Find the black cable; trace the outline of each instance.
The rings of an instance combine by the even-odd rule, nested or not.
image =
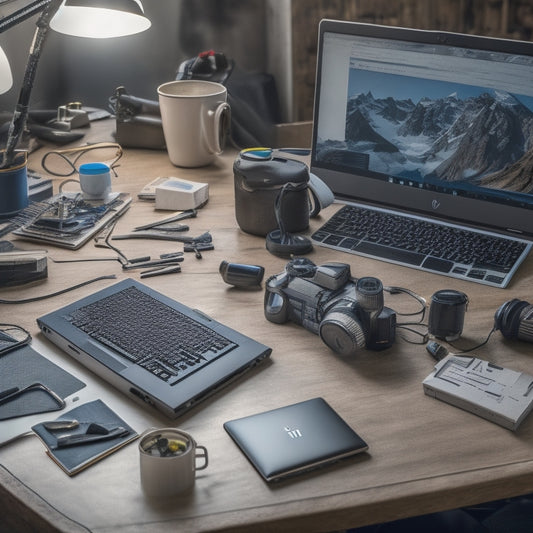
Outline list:
[[[110,279],[116,279],[116,275],[112,275],[100,276],[92,279],[53,293],[48,294],[25,299],[17,300],[8,300],[0,299],[0,304],[15,304],[30,303],[46,299],[52,297],[57,296],[84,286],[101,280]]]
[[[420,305],[420,310],[409,313],[395,311],[397,315],[402,316],[415,316],[421,314],[419,322],[422,322],[425,316],[427,304],[426,300],[421,296],[409,289],[395,286],[384,286],[382,289],[392,295],[401,293],[406,294],[417,301]]]
[[[487,344],[489,340],[492,335],[496,330],[496,327],[493,327],[489,333],[484,341],[477,345],[473,347],[466,349],[460,349],[459,347],[455,346],[451,343],[452,342],[447,343],[455,349],[460,350],[456,355],[459,355],[463,353],[467,353],[475,350],[482,347]]]
[[[411,344],[418,344],[422,345],[427,343],[429,339],[429,333],[425,332],[421,332],[410,326],[422,326],[427,328],[427,325],[420,322],[407,322],[405,323],[398,323],[396,326],[397,330],[404,330],[409,332],[413,335],[421,337],[421,340],[417,342],[408,338],[405,336],[400,334],[403,340]]]
[[[28,344],[31,340],[31,334],[25,329],[20,326],[12,324],[4,323],[0,323],[0,333],[4,332],[12,338],[14,342],[10,345],[5,346],[0,349],[0,356],[19,347],[23,345]],[[15,330],[24,333],[25,337],[22,339],[18,339],[6,332],[14,331]]]

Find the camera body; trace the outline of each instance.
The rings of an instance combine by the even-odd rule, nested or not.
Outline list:
[[[383,305],[383,285],[379,279],[371,277],[364,277],[357,280],[352,280],[349,264],[332,262],[317,266],[306,258],[298,258],[288,262],[283,272],[268,279],[265,289],[264,310],[266,318],[271,322],[280,324],[291,321],[318,335],[329,348],[342,355],[353,355],[363,348],[378,351],[388,348],[394,343],[396,327],[396,313]]]

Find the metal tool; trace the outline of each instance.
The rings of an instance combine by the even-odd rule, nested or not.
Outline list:
[[[163,225],[168,224],[189,218],[193,218],[197,216],[197,209],[192,209],[190,210],[186,210],[176,215],[156,222],[150,223],[140,226],[134,228],[134,231],[140,231],[155,228]]]

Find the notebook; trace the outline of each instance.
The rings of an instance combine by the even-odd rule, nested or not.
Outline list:
[[[368,445],[339,415],[323,398],[318,397],[291,405],[233,420],[224,423],[224,428],[257,470],[266,481],[276,481],[319,468],[368,450]]]
[[[212,319],[200,311],[188,307],[132,279],[126,279],[37,319],[38,325],[45,336],[71,356],[133,399],[153,407],[171,418],[176,418],[192,407],[268,357],[271,352],[270,348]]]
[[[47,455],[71,477],[76,474],[108,456],[138,437],[138,433],[101,400],[92,400],[64,413],[54,421],[79,421],[78,425],[71,429],[50,429],[50,421],[41,422],[31,427],[33,431],[45,445]],[[68,445],[59,445],[60,439],[67,440],[84,438],[84,436],[95,439]],[[112,431],[118,435],[108,438],[103,434],[107,431],[110,436]],[[99,432],[90,429],[96,424]]]
[[[533,131],[530,126],[533,116],[533,43],[450,33],[329,20],[322,20],[319,27],[317,71],[311,163],[311,170],[330,187],[338,201],[377,212],[411,217],[410,222],[430,221],[439,226],[480,231],[479,243],[486,236],[498,236],[521,244],[511,266],[494,266],[492,256],[469,263],[459,256],[440,258],[436,249],[427,262],[414,256],[406,246],[403,253],[391,251],[387,239],[397,224],[393,217],[387,230],[371,236],[359,250],[359,237],[349,232],[337,234],[326,225],[312,236],[316,244],[498,287],[505,287],[531,249],[533,238]],[[453,231],[448,239],[452,244],[456,237]],[[365,226],[366,217],[354,225]]]

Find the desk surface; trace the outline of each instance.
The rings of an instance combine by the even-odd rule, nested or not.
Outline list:
[[[422,382],[434,366],[424,347],[398,339],[393,347],[381,353],[365,351],[353,358],[340,358],[328,350],[316,336],[293,324],[278,325],[268,322],[263,315],[263,291],[243,291],[223,283],[218,271],[221,260],[264,265],[267,277],[282,271],[286,261],[267,252],[264,239],[243,233],[235,221],[232,164],[236,153],[227,152],[212,167],[186,170],[172,167],[165,152],[126,149],[113,188],[133,194],[133,207],[119,220],[116,231],[125,232],[140,224],[168,217],[170,212],[155,212],[153,204],[136,199],[141,187],[158,176],[173,175],[210,184],[210,200],[195,219],[188,221],[193,234],[211,231],[216,250],[205,252],[201,261],[187,253],[181,273],[142,280],[148,285],[272,347],[272,358],[174,422],[132,402],[63,354],[39,334],[35,318],[114,282],[103,281],[60,296],[30,304],[2,305],[2,322],[9,321],[31,330],[34,348],[87,381],[89,391],[106,402],[140,431],[152,427],[177,426],[190,433],[210,451],[209,468],[199,473],[194,491],[171,502],[150,503],[140,489],[137,444],[133,443],[71,479],[46,456],[41,442],[30,436],[0,448],[0,505],[2,520],[22,531],[35,526],[41,531],[164,531],[174,528],[184,531],[230,530],[235,531],[325,531],[359,526],[533,492],[533,417],[527,418],[516,433],[424,395]],[[277,484],[266,485],[223,429],[224,421],[318,396],[324,397],[369,444],[369,454]],[[318,264],[331,260],[348,262],[355,276],[377,275],[385,284],[410,288],[428,300],[435,291],[446,288],[464,291],[470,299],[460,346],[473,346],[485,338],[492,326],[495,309],[510,298],[532,299],[533,257],[529,257],[506,290],[482,286],[317,247],[308,257]],[[123,272],[117,262],[56,263],[51,260],[108,257],[110,252],[94,247],[91,242],[75,252],[49,246],[49,273],[47,281],[32,286],[0,290],[0,297],[8,299],[41,295],[104,274],[139,279],[139,272]],[[532,373],[531,344],[505,341],[498,332],[475,354],[501,366]],[[133,240],[120,242],[126,255],[157,254],[180,250],[182,245],[164,241]],[[88,139],[95,141],[111,140],[111,124],[93,122]],[[413,311],[413,303],[402,296],[386,297],[386,304],[398,311]],[[311,224],[310,231],[319,227],[339,206],[333,205]],[[17,246],[27,249],[39,248],[34,244],[18,240]],[[30,159],[38,162],[46,147]]]

